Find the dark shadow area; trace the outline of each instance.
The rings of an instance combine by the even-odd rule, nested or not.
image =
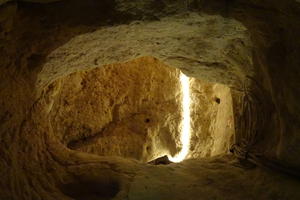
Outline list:
[[[108,200],[113,198],[119,192],[120,188],[119,184],[118,183],[113,181],[107,183],[102,180],[92,180],[88,181],[76,182],[63,185],[61,189],[64,194],[74,199],[75,200]]]

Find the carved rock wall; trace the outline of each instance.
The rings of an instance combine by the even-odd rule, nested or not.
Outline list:
[[[72,149],[104,156],[118,156],[140,160],[146,162],[164,155],[174,155],[180,151],[181,147],[180,137],[182,122],[182,90],[179,78],[179,70],[166,66],[156,59],[148,57],[144,57],[126,63],[109,65],[87,71],[73,73],[56,81],[49,86],[48,93],[44,96],[45,101],[52,98],[53,103],[49,103],[49,115],[54,134],[63,144]],[[191,105],[192,133],[190,157],[197,158],[211,156],[229,152],[229,148],[232,144],[233,130],[233,120],[230,129],[227,124],[232,117],[232,106],[229,88],[218,84],[208,83],[191,78],[190,83],[192,104]]]

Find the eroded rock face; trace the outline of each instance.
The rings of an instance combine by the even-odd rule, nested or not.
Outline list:
[[[148,57],[144,57],[126,63],[109,65],[87,71],[73,73],[56,81],[50,85],[44,98],[48,103],[50,121],[54,134],[63,144],[72,149],[104,156],[118,156],[135,159],[146,162],[164,155],[174,155],[178,153],[182,146],[180,139],[182,127],[182,88],[179,77],[179,70],[167,66],[156,59]],[[192,136],[189,157],[195,158],[211,156],[229,152],[229,148],[232,144],[233,130],[233,121],[229,122],[233,118],[232,111],[231,95],[228,87],[204,82],[191,78],[190,83],[192,104],[190,105],[191,113],[191,132]]]
[[[110,155],[117,156],[145,161],[167,154],[175,154],[177,147],[174,139],[178,137],[180,133],[181,117],[181,88],[179,80],[179,70],[172,68],[166,66],[152,58],[143,58],[126,63],[106,66],[88,71],[75,73],[57,81],[59,93],[50,114],[52,127],[58,138],[71,149],[108,156]]]
[[[234,122],[231,91],[227,86],[220,84],[213,84],[195,79],[191,79],[191,95],[192,103],[191,107],[192,133],[190,154],[192,158],[207,157],[215,156],[221,154],[228,153],[231,147],[234,143]]]
[[[213,82],[223,83],[233,87],[240,84],[245,81],[245,74],[253,76],[252,56],[250,39],[246,28],[236,20],[226,19],[219,16],[200,15],[195,13],[187,13],[175,16],[162,18],[158,21],[143,22],[139,21],[124,25],[101,28],[93,32],[77,36],[65,44],[56,49],[49,54],[46,62],[38,76],[37,83],[37,89],[42,89],[51,82],[60,77],[72,72],[89,68],[98,67],[108,64],[128,61],[143,56],[151,56],[160,60],[171,67],[176,67],[180,69],[189,76],[208,81]],[[246,66],[241,68],[241,65]]]

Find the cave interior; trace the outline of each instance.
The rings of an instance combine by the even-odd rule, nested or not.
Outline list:
[[[119,0],[109,1],[85,0],[0,0],[0,199],[7,200],[179,200],[217,199],[224,200],[256,199],[289,200],[300,199],[300,78],[300,2],[293,0],[244,1],[240,0],[174,0]]]

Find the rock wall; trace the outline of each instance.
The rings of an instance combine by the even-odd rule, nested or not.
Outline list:
[[[190,83],[191,85],[191,115],[192,135],[191,142],[190,157],[195,158],[209,157],[221,154],[228,153],[231,147],[234,143],[234,124],[231,92],[229,87],[221,84],[211,83],[192,78]]]
[[[156,59],[148,57],[144,57],[126,63],[109,65],[87,71],[73,73],[57,80],[50,85],[44,98],[47,103],[52,98],[49,108],[50,122],[56,137],[66,146],[75,150],[106,156],[118,156],[135,159],[146,162],[165,155],[175,155],[180,151],[181,147],[180,137],[182,124],[182,90],[179,78],[179,70],[167,66]],[[233,136],[233,130],[227,130],[227,123],[232,114],[232,105],[230,101],[231,95],[228,87],[192,79],[190,82],[192,103],[191,108],[192,127],[191,132],[192,136],[191,143],[190,156],[194,158],[205,157],[229,152],[229,147],[232,143],[229,138]]]
[[[140,59],[121,64],[117,64],[106,66],[88,71],[75,73],[61,79],[54,83],[60,85],[59,93],[51,111],[51,122],[54,131],[63,143],[72,149],[108,156],[111,155],[137,159],[137,160],[148,161],[164,155],[175,154],[178,150],[174,140],[180,135],[181,115],[181,88],[179,80],[179,71],[175,69],[166,66],[152,58],[140,58]]]

